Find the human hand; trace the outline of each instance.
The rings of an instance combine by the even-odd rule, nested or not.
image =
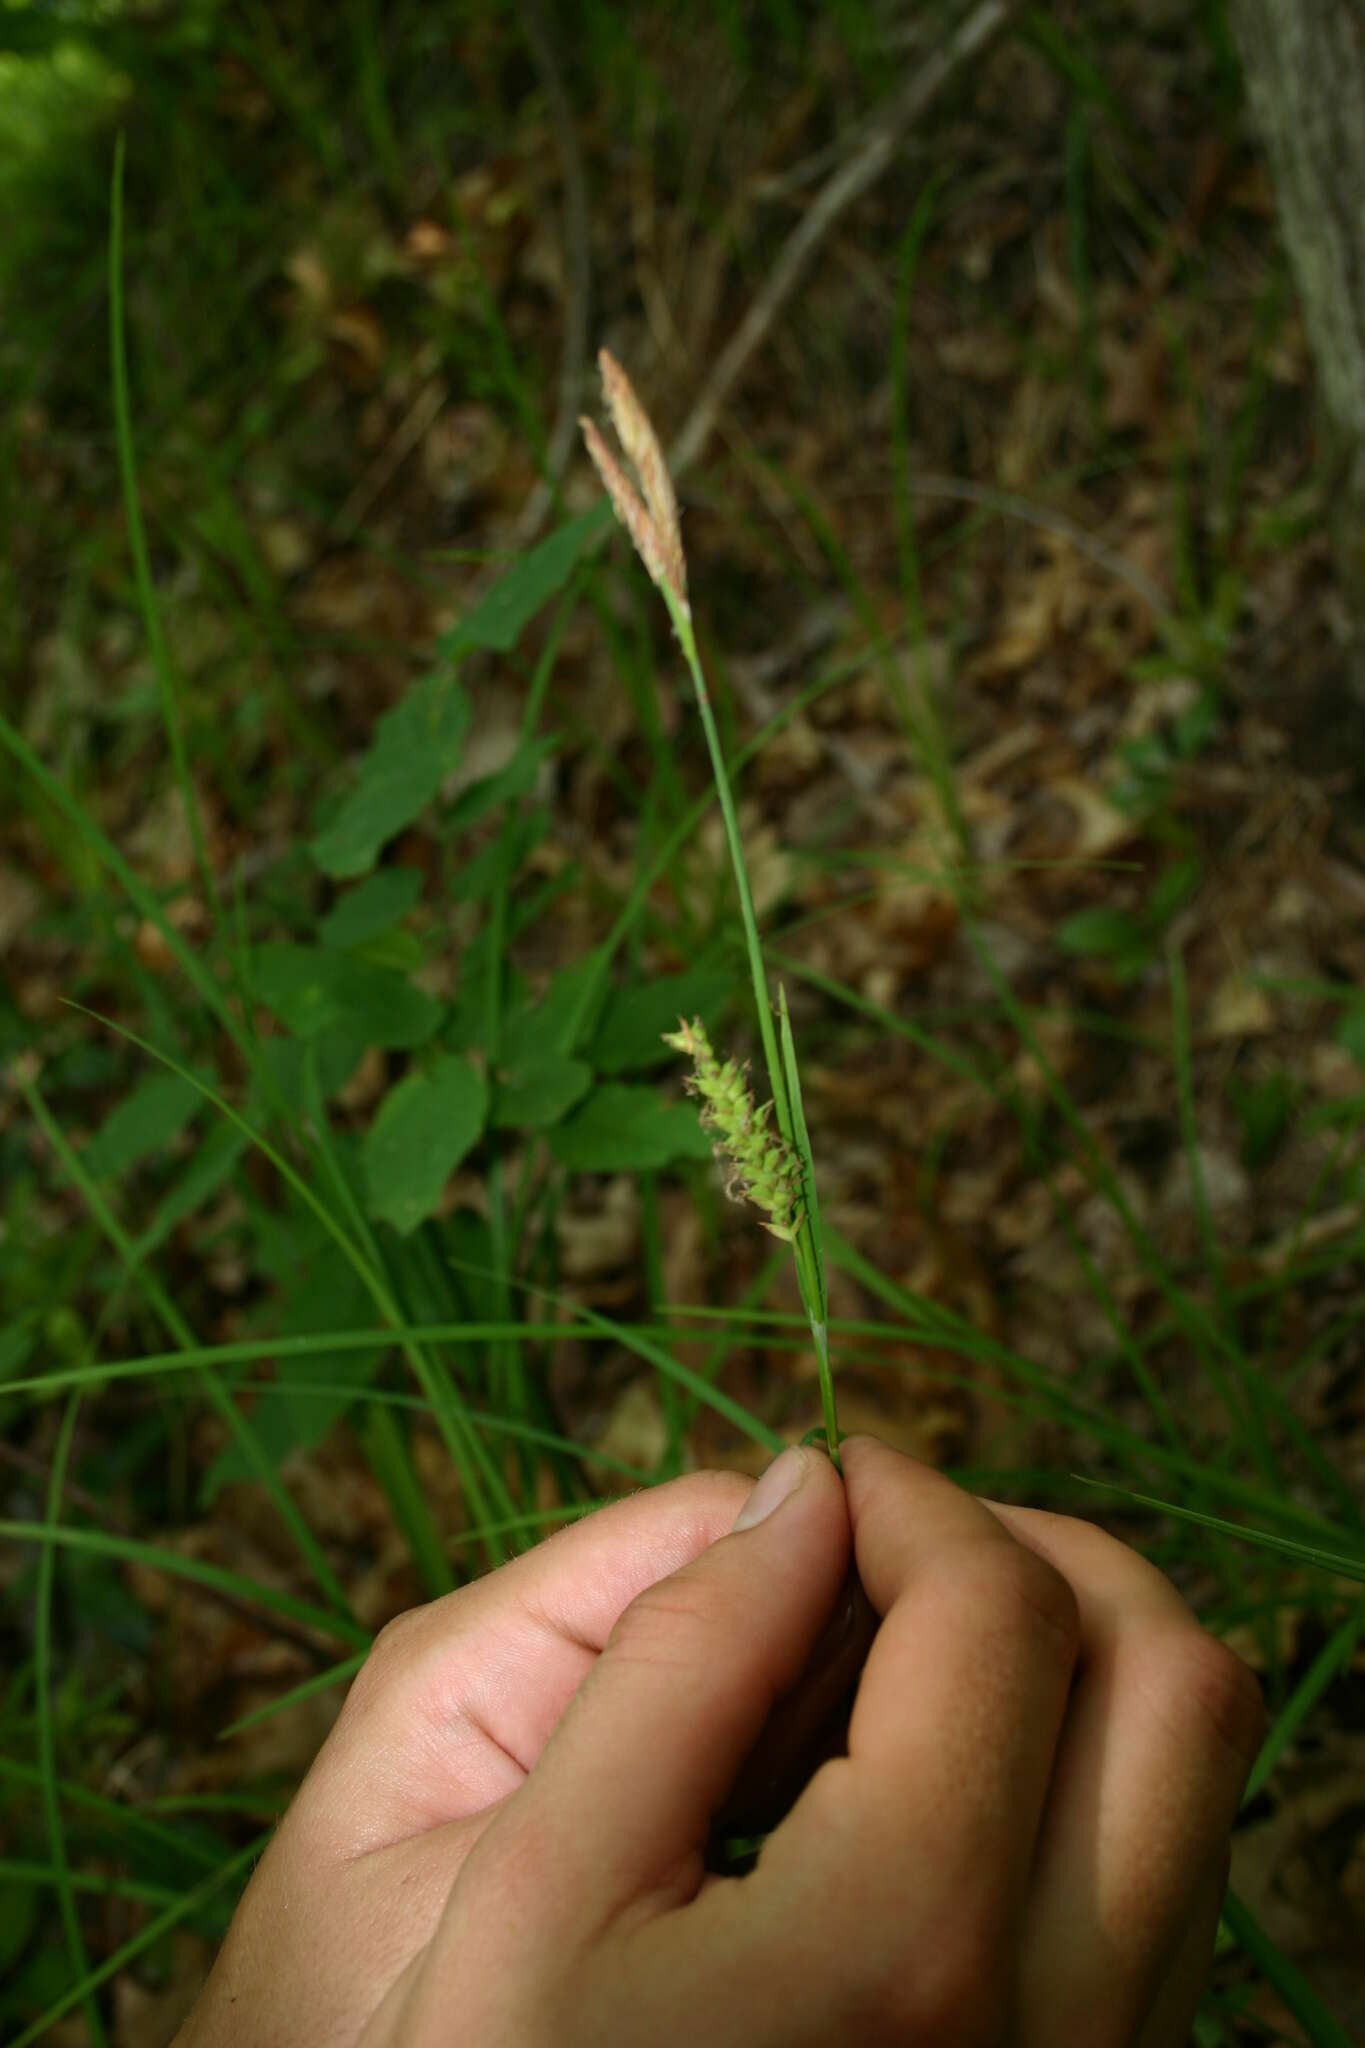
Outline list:
[[[501,2048],[631,2042],[1045,2044],[1175,2048],[1184,2041],[1211,1950],[1232,1819],[1261,1731],[1259,1695],[1249,1672],[1200,1629],[1161,1574],[1098,1530],[1063,1517],[987,1505],[870,1439],[844,1445],[845,1485],[818,1452],[787,1453],[763,1485],[799,1482],[757,1525],[726,1536],[745,1494],[742,1480],[701,1474],[607,1509],[497,1573],[386,1630],[245,1897],[179,2048],[347,2043],[360,2048]],[[774,1704],[799,1679],[843,1580],[851,1546],[880,1624],[853,1709],[847,1757],[822,1764],[744,1878],[705,1874],[709,1826]]]

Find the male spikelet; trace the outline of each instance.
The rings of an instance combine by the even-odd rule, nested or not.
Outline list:
[[[639,479],[644,502],[591,419],[579,419],[586,446],[616,512],[654,583],[688,613],[686,573],[677,503],[665,457],[653,427],[625,371],[605,347],[598,356],[606,400],[619,440]]]
[[[784,1242],[794,1243],[803,1219],[801,1170],[791,1145],[767,1125],[772,1103],[757,1108],[742,1067],[734,1060],[719,1061],[700,1018],[689,1023],[682,1019],[678,1033],[664,1035],[665,1043],[691,1057],[694,1071],[687,1085],[703,1102],[701,1122],[716,1133],[716,1152],[731,1168],[726,1191],[733,1200],[747,1198],[765,1213],[765,1228]]]

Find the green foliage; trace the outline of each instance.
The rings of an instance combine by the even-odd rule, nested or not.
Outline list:
[[[446,1055],[403,1080],[386,1097],[365,1139],[364,1164],[370,1213],[406,1234],[434,1212],[449,1178],[479,1140],[488,1114],[488,1089],[483,1073],[468,1059]]]
[[[257,949],[253,961],[253,982],[259,999],[296,1035],[305,1039],[343,1025],[358,1033],[361,1042],[389,1049],[412,1049],[428,1042],[440,1025],[440,1006],[402,974],[359,957],[325,948],[270,940]]]
[[[558,1123],[592,1086],[593,1070],[585,1061],[550,1052],[539,1060],[530,1060],[510,1070],[503,1069],[494,1092],[491,1116],[493,1128],[543,1131]]]
[[[84,1160],[89,1172],[100,1177],[121,1177],[149,1155],[163,1153],[192,1120],[201,1107],[201,1098],[192,1084],[173,1074],[153,1073],[142,1080],[115,1106],[85,1150]]]
[[[453,670],[447,668],[434,672],[411,687],[401,703],[379,721],[373,742],[359,765],[356,782],[313,841],[311,851],[323,872],[338,879],[367,873],[384,845],[423,812],[447,775],[458,766],[470,716],[469,701]]]
[[[370,1306],[364,1286],[335,1245],[321,1236],[314,1219],[293,1210],[259,1218],[255,1256],[258,1271],[276,1281],[278,1304],[269,1305],[270,1340],[347,1331],[367,1323]],[[354,1395],[373,1379],[386,1349],[380,1345],[331,1351],[321,1348],[299,1355],[284,1346],[278,1356],[270,1398],[258,1401],[253,1417],[258,1437],[268,1456],[278,1465],[289,1452],[316,1447],[351,1406]],[[201,1481],[200,1500],[208,1506],[224,1485],[242,1482],[251,1475],[239,1450],[234,1446],[218,1454]]]
[[[1228,1093],[1239,1124],[1242,1159],[1252,1169],[1263,1166],[1277,1151],[1289,1128],[1299,1091],[1293,1076],[1282,1069],[1278,1069],[1249,1083],[1233,1073],[1228,1080]]]
[[[573,1116],[550,1133],[551,1150],[560,1164],[573,1171],[614,1172],[659,1170],[680,1161],[709,1158],[712,1143],[691,1106],[663,1101],[653,1088],[628,1083],[603,1082]]]
[[[1055,935],[1058,945],[1071,954],[1102,960],[1121,981],[1139,977],[1158,955],[1167,925],[1199,885],[1199,863],[1188,859],[1172,861],[1158,876],[1141,911],[1135,915],[1113,904],[1097,904],[1071,914],[1059,926]]]
[[[402,243],[490,134],[489,84],[525,71],[516,9],[489,15],[487,71],[448,64],[451,23],[410,0],[343,11],[188,0],[161,16],[74,0],[0,10],[0,382],[19,402],[0,434],[0,501],[16,518],[0,572],[0,645],[17,656],[29,638],[73,685],[10,714],[0,792],[59,888],[42,914],[67,993],[141,1029],[185,1071],[147,1067],[69,1008],[42,1022],[0,981],[0,1061],[37,1050],[58,1127],[78,1132],[70,1198],[57,1139],[20,1112],[0,1119],[0,1425],[50,1471],[55,1393],[86,1394],[55,1534],[29,1511],[6,1526],[17,1654],[0,1690],[0,1830],[23,1867],[53,1869],[46,1808],[56,1813],[91,1972],[75,1968],[49,1888],[0,1876],[0,2032],[26,2039],[95,2004],[119,1968],[154,1968],[178,1922],[216,1939],[254,1854],[239,1820],[272,1818],[287,1787],[234,1786],[238,1810],[162,1812],[96,1791],[139,1732],[136,1668],[155,1623],[127,1571],[156,1572],[355,1652],[279,1698],[342,1682],[366,1640],[326,1566],[361,1568],[361,1541],[310,1547],[295,1462],[325,1442],[368,1467],[425,1589],[531,1541],[548,1477],[567,1515],[593,1500],[605,1469],[636,1486],[679,1467],[698,1405],[769,1451],[781,1432],[719,1383],[734,1352],[810,1352],[813,1325],[773,1305],[766,1263],[740,1303],[696,1315],[663,1297],[665,1206],[652,1177],[677,1176],[717,1227],[709,1139],[664,1063],[680,1015],[744,1030],[730,910],[688,900],[685,849],[707,806],[683,795],[699,764],[653,703],[680,675],[593,560],[609,515],[594,505],[489,574],[450,630],[409,646],[403,625],[301,626],[289,578],[259,542],[263,506],[356,580],[392,556],[419,588],[480,542],[483,502],[451,493],[449,530],[395,542],[390,485],[353,526],[329,365],[352,302],[373,308],[383,372],[357,360],[353,396],[389,433],[432,371],[489,430],[539,444],[554,413],[559,338],[505,312],[477,244],[488,225],[462,190],[449,207],[461,245],[420,284]],[[922,1367],[1142,1487],[1143,1512],[1230,1616],[1261,1603],[1277,1717],[1265,1773],[1354,1653],[1345,1623],[1296,1690],[1275,1661],[1281,1623],[1361,1571],[1360,1513],[1291,1402],[1293,1374],[1354,1327],[1354,1309],[1282,1372],[1281,1305],[1310,1265],[1293,1251],[1245,1284],[1202,1203],[1198,1252],[1171,1267],[1010,984],[959,1031],[784,960],[804,984],[822,1064],[873,1028],[1022,1119],[1061,1228],[1076,1229],[1059,1187],[1075,1179],[1134,1257],[1152,1309],[1134,1312],[1078,1231],[1075,1250],[1102,1334],[1089,1372],[1130,1382],[1118,1407],[874,1269],[820,1221],[798,1061],[784,1001],[775,1061],[812,1222],[807,1293],[825,1329],[824,1253],[884,1319],[835,1320],[836,1358],[880,1374],[912,1348]],[[1159,991],[1168,928],[1197,883],[1183,791],[1223,733],[1224,686],[1257,548],[1291,546],[1320,516],[1312,488],[1269,504],[1240,489],[1284,301],[1270,296],[1236,423],[1221,442],[1179,333],[1168,366],[1186,394],[1167,505],[1175,594],[1131,687],[1171,686],[1174,709],[1118,750],[1116,797],[1164,851],[1142,889],[1107,881],[1055,930],[1060,953]],[[878,664],[967,863],[946,698],[925,677],[942,596],[916,493],[918,278],[946,292],[941,246],[958,197],[950,164],[908,206],[890,337],[894,535],[914,669],[884,633],[888,594],[811,492],[809,524],[862,632],[784,702],[782,715]],[[1056,374],[1087,381],[1078,455],[1117,480],[1097,344],[1112,251],[1191,261],[1124,191],[1123,112],[1101,36],[1036,7],[1022,15],[1021,62],[1040,53],[1067,97],[1057,175],[1075,319]],[[559,637],[587,600],[647,737],[604,769],[629,819],[634,875],[589,871],[571,924],[558,913],[576,879],[554,806],[567,769],[603,745],[560,684]],[[563,1329],[652,1376],[669,1440],[657,1470],[586,1454],[557,1412],[549,1364]],[[580,1174],[643,1174],[641,1301],[611,1320],[562,1291],[558,1247]],[[846,48],[872,95],[885,77],[885,23],[863,0],[821,10],[783,3],[721,11],[749,80]],[[650,95],[661,172],[692,157],[628,12],[593,0],[569,86]],[[212,886],[123,837],[119,793],[159,794],[167,747],[211,823]],[[1245,1165],[1259,1169],[1294,1135],[1309,1081],[1246,1063],[1223,1082]],[[272,1565],[235,1569],[156,1535],[247,1483]],[[1315,2039],[1341,2038],[1311,1990],[1236,1901],[1228,1924]],[[470,780],[474,711],[488,682],[526,712],[512,752]],[[1325,1187],[1358,1192],[1358,1104],[1332,1103]],[[109,162],[116,122],[128,126],[127,248],[107,270]],[[1228,134],[1241,132],[1223,0],[1201,8]],[[1066,1472],[1016,1471],[991,1483],[1075,1507]],[[1365,1000],[1338,988],[1337,1043],[1365,1065]],[[1182,1142],[1198,1179],[1189,1016],[1184,1017]],[[1046,1080],[1042,1097],[1013,1095],[1009,1063],[1022,1045]],[[452,1460],[459,1488],[425,1488],[433,1444]],[[115,375],[111,410],[101,335],[109,283]],[[457,1171],[479,1176],[478,1205],[449,1206]],[[317,300],[295,285],[299,255],[326,276]],[[697,607],[719,639],[724,584]],[[1347,1271],[1354,1236],[1318,1255]],[[300,792],[324,796],[298,838]],[[28,1655],[42,1609],[49,1665]],[[31,488],[34,445],[54,467]],[[955,646],[986,626],[958,617]],[[1260,1440],[1287,1477],[1263,1475]]]
[[[603,537],[610,523],[603,505],[594,505],[590,510],[569,521],[524,554],[460,623],[440,639],[439,652],[452,663],[475,647],[505,653],[515,646],[526,628],[550,599],[564,588],[586,551]]]
[[[613,990],[607,997],[592,1040],[591,1052],[594,1065],[602,1074],[615,1075],[661,1066],[673,1056],[663,1037],[683,1019],[698,1017],[710,1028],[733,990],[733,976],[721,970],[698,967],[677,975],[661,977],[649,983]]]
[[[1365,1067],[1365,1001],[1352,1000],[1347,1004],[1339,1021],[1336,1034],[1336,1042],[1360,1064]]]
[[[317,928],[322,944],[341,950],[357,949],[390,932],[415,905],[421,893],[422,877],[417,869],[396,866],[372,874],[364,881],[340,895]]]

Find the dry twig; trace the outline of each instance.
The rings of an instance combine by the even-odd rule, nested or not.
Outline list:
[[[836,220],[889,168],[904,129],[920,117],[964,64],[984,50],[1010,18],[1016,0],[981,0],[906,83],[862,145],[831,174],[782,247],[764,285],[720,357],[668,455],[675,476],[690,465],[706,444],[720,411],[798,283],[815,250]]]
[[[587,359],[591,293],[591,267],[587,186],[576,124],[553,44],[537,0],[521,0],[522,27],[540,78],[560,154],[563,183],[563,235],[565,247],[565,290],[564,331],[556,417],[546,452],[545,469],[528,496],[514,528],[517,546],[526,546],[540,532],[574,450]]]

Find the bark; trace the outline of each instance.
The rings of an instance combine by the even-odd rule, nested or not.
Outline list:
[[[1330,437],[1335,540],[1346,593],[1360,637],[1365,636],[1365,9],[1359,0],[1233,0],[1233,16],[1253,112],[1268,154],[1285,245],[1298,289]]]

